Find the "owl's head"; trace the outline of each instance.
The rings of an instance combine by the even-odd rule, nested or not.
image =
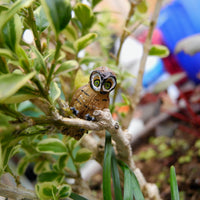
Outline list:
[[[106,67],[100,67],[98,68],[97,68],[93,71],[92,72],[90,76],[90,85],[93,90],[97,92],[104,93],[108,93],[112,91],[116,86],[117,82],[116,80],[116,76],[112,70]]]

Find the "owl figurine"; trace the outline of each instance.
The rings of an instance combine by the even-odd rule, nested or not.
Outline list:
[[[109,108],[109,93],[115,88],[117,83],[116,78],[116,76],[112,70],[106,67],[100,67],[95,69],[95,70],[91,72],[89,83],[81,87],[75,92],[73,96],[70,104],[70,108],[75,115],[80,118],[83,119],[91,121],[95,121],[95,117],[93,116],[93,112],[96,110],[102,110],[106,108]],[[66,129],[66,134],[71,136],[75,138],[76,139],[80,139],[86,131],[86,130],[78,128],[73,127],[69,127],[71,128]]]

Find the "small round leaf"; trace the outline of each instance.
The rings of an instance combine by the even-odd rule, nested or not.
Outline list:
[[[45,139],[39,142],[37,146],[37,151],[44,153],[47,153],[57,155],[63,155],[67,153],[67,150],[64,143],[60,140],[55,138],[49,138]]]

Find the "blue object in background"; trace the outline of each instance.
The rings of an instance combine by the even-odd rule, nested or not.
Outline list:
[[[165,44],[168,46],[169,50],[173,53],[176,45],[178,41],[188,36],[195,34],[200,33],[200,0],[175,0],[170,4],[163,9],[161,11],[158,21],[158,26],[162,33]],[[200,73],[200,53],[196,53],[196,54],[192,56],[188,55],[183,52],[181,52],[176,55],[178,61],[181,66],[186,72],[189,78],[196,83],[200,83],[200,79],[197,77]]]
[[[143,86],[146,88],[153,84],[158,80],[160,76],[164,74],[165,72],[164,66],[162,60],[160,58],[156,58],[155,57],[156,61],[155,65],[148,70],[145,70],[143,77]]]

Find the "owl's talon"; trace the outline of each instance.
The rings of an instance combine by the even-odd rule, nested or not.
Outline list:
[[[90,121],[94,121],[96,119],[88,114],[86,114],[85,117],[86,120]]]
[[[79,112],[78,109],[77,111],[75,107],[70,107],[70,111],[71,110],[73,114],[77,116]]]

